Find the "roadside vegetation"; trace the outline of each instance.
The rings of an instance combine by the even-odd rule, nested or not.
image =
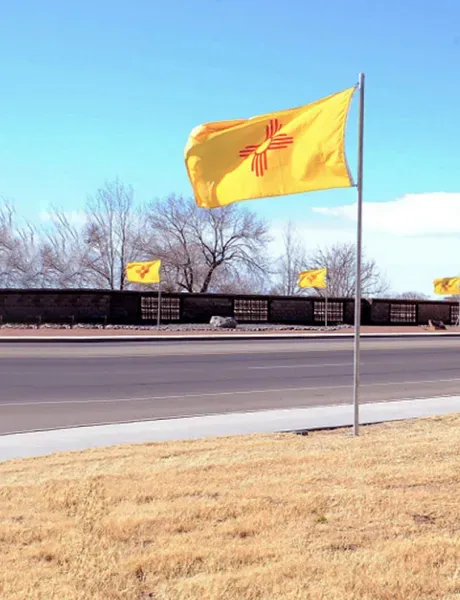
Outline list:
[[[198,208],[193,199],[174,195],[143,204],[137,202],[133,188],[119,180],[107,182],[88,198],[81,211],[67,212],[53,205],[42,214],[40,223],[26,222],[16,210],[14,202],[0,198],[0,288],[107,289],[113,290],[136,289],[136,285],[126,282],[125,266],[128,261],[162,259],[162,285],[165,292],[306,294],[321,295],[321,290],[301,289],[296,286],[299,270],[327,267],[330,296],[353,297],[355,287],[356,257],[354,244],[340,243],[319,248],[308,247],[294,224],[290,221],[281,226],[280,239],[276,241],[275,228],[247,206],[235,204],[219,209],[209,210]],[[364,257],[362,268],[362,290],[365,297],[383,297],[389,294],[388,283],[374,259]]]
[[[364,427],[360,438],[353,438],[348,430],[314,433],[307,436],[268,435],[124,446],[0,463],[0,597],[10,600],[146,600],[300,600],[408,600],[457,598],[460,593],[460,490],[459,415]]]

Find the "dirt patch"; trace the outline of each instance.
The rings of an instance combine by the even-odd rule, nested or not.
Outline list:
[[[170,327],[166,326],[162,327],[122,327],[108,326],[107,328],[86,326],[72,328],[68,327],[44,326],[39,328],[35,326],[25,327],[17,327],[5,326],[0,328],[0,337],[19,336],[67,336],[139,336],[190,336],[211,335],[215,336],[228,335],[272,335],[277,333],[286,335],[307,334],[323,334],[328,335],[340,333],[345,334],[354,334],[354,327],[343,327],[321,328],[310,327],[274,325],[270,326],[263,325],[241,326],[234,330],[216,330],[209,327],[209,326],[189,325]],[[373,326],[365,326],[361,328],[363,334],[383,333],[428,333],[427,328],[423,326],[385,326],[381,327]],[[449,332],[460,332],[460,327],[449,327],[446,331],[435,331],[439,336]]]

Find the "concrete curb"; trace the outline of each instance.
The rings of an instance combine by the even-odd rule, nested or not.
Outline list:
[[[112,446],[122,444],[133,444],[212,437],[271,433],[303,433],[315,430],[350,427],[353,417],[353,405],[321,406],[302,408],[231,413],[115,424],[104,424],[63,429],[12,434],[0,436],[0,461],[16,458],[23,458],[67,451],[80,451],[91,448]],[[457,413],[460,412],[460,396],[440,396],[442,397],[408,399],[386,402],[362,404],[360,410],[360,420],[362,425]]]
[[[90,343],[102,343],[125,342],[129,343],[164,342],[217,341],[223,340],[227,341],[232,340],[236,341],[253,340],[263,341],[285,339],[293,340],[304,339],[321,339],[325,340],[350,339],[354,338],[354,332],[349,333],[283,333],[263,334],[259,333],[239,334],[155,335],[139,335],[73,336],[69,335],[55,336],[0,336],[0,344],[15,343]],[[362,333],[361,338],[367,339],[418,338],[440,338],[447,337],[460,338],[460,332],[418,332],[410,333],[406,332],[396,333]]]

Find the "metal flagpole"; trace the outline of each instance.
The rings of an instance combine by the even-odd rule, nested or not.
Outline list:
[[[160,327],[161,319],[161,288],[162,284],[161,271],[161,265],[159,271],[160,278],[159,276],[158,291],[158,299],[157,320],[157,325],[158,329]]]
[[[364,103],[365,77],[364,73],[359,73],[359,107],[358,130],[358,154],[357,177],[357,234],[356,257],[356,280],[355,303],[355,315],[354,319],[355,325],[354,348],[354,382],[353,397],[354,413],[353,432],[355,436],[359,435],[359,405],[360,371],[360,344],[361,322],[361,275],[362,253],[362,215],[363,193],[363,158],[364,126]]]
[[[326,281],[325,301],[325,327],[329,326],[328,325],[328,285]]]

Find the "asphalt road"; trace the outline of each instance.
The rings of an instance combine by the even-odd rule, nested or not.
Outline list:
[[[254,341],[204,342],[168,343],[40,344],[0,345],[0,434],[84,425],[144,420],[226,412],[328,405],[350,403],[352,399],[353,350],[351,340],[310,340]],[[375,402],[458,394],[460,387],[460,338],[415,339],[363,340],[361,360],[362,386],[362,402]]]

